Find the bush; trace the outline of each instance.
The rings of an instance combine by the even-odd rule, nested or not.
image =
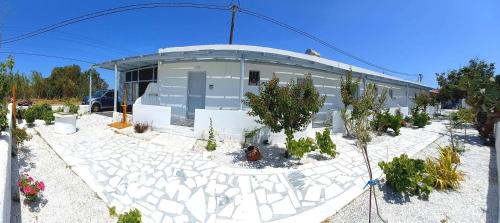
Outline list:
[[[295,156],[299,158],[299,162],[304,155],[306,153],[314,150],[314,143],[312,139],[310,138],[301,138],[297,141],[293,139],[287,142],[287,147],[290,155]]]
[[[51,110],[45,110],[43,113],[42,119],[44,120],[46,125],[50,125],[55,119],[54,114],[53,116],[53,111]]]
[[[32,109],[35,115],[35,119],[43,119],[43,118],[47,111],[52,111],[52,107],[48,104],[42,104],[40,105],[35,105],[29,108],[30,109]]]
[[[336,146],[331,139],[330,135],[330,131],[329,128],[325,128],[322,133],[316,132],[316,148],[319,148],[321,154],[328,154],[330,157],[335,158],[336,154]]]
[[[0,132],[6,130],[8,126],[8,116],[7,118],[8,110],[6,108],[1,105],[0,106]]]
[[[69,107],[69,113],[73,113],[74,114],[78,113],[79,108],[80,107],[76,105],[68,102],[63,105]]]
[[[439,159],[431,158],[426,159],[426,171],[430,176],[433,180],[433,185],[436,189],[440,190],[449,189],[456,189],[460,187],[460,183],[464,178],[465,174],[461,171],[457,170],[460,160],[458,153],[448,146],[440,149]]]
[[[403,154],[399,157],[395,157],[392,161],[387,163],[382,161],[378,165],[383,171],[386,176],[387,184],[397,192],[410,195],[416,195],[420,197],[427,197],[432,190],[431,186],[433,182],[432,177],[425,173],[426,169],[425,162],[419,159],[411,159],[405,154]]]
[[[145,123],[138,122],[136,123],[134,123],[134,131],[137,133],[143,133],[147,131],[150,127],[150,125],[148,123],[144,122]]]
[[[25,118],[28,125],[33,125],[34,122],[36,118],[36,116],[33,109],[29,108],[30,109],[26,109],[26,110],[23,115],[24,115],[24,119]]]
[[[399,135],[400,131],[399,131],[402,125],[403,116],[400,112],[395,114],[396,115],[391,115],[388,110],[386,110],[382,113],[376,113],[374,119],[370,122],[371,128],[380,133],[385,132],[390,128],[394,131],[395,135]]]
[[[412,123],[413,125],[418,127],[421,128],[425,127],[425,125],[427,125],[430,119],[429,115],[428,114],[424,112],[420,112],[416,111],[417,112],[413,112],[412,117]]]
[[[217,144],[216,144],[214,131],[212,123],[212,119],[210,117],[209,134],[208,140],[206,148],[208,151],[212,151],[216,150]]]
[[[126,213],[120,215],[118,221],[118,223],[140,223],[142,222],[141,217],[142,219],[140,211],[137,209],[133,209],[128,212],[124,212]]]
[[[24,144],[25,141],[27,141],[31,140],[31,136],[27,133],[25,128],[16,128],[12,130],[12,135],[15,141],[17,147],[18,147]]]

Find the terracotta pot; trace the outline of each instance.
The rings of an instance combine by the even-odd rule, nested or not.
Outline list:
[[[261,154],[259,148],[254,146],[249,146],[246,150],[246,156],[248,161],[256,161],[261,159]]]

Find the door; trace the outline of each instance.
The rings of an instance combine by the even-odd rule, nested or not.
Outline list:
[[[206,83],[206,72],[188,72],[188,79],[187,102],[187,118],[194,119],[195,109],[201,109],[205,108]]]

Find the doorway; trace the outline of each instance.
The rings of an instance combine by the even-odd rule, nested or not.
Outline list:
[[[188,72],[188,78],[187,101],[187,112],[186,116],[190,119],[194,119],[195,109],[204,109],[205,107],[206,84],[206,72]]]

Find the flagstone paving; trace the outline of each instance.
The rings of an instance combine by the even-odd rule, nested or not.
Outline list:
[[[368,179],[366,166],[360,153],[353,145],[353,141],[334,136],[339,154],[337,158],[303,165],[292,168],[245,169],[226,166],[210,160],[209,152],[192,151],[196,139],[184,135],[160,134],[161,139],[142,140],[116,133],[106,126],[112,119],[97,115],[86,115],[77,120],[78,133],[70,135],[61,135],[54,133],[53,126],[37,125],[36,129],[66,163],[110,206],[115,206],[118,211],[126,211],[131,208],[140,208],[145,222],[318,222],[333,214],[353,199],[362,193]],[[376,164],[380,161],[389,159],[404,152],[412,155],[437,139],[445,130],[443,124],[435,122],[424,129],[402,129],[402,136],[394,137],[386,136],[376,137],[368,148],[374,173],[377,177],[382,173]]]

